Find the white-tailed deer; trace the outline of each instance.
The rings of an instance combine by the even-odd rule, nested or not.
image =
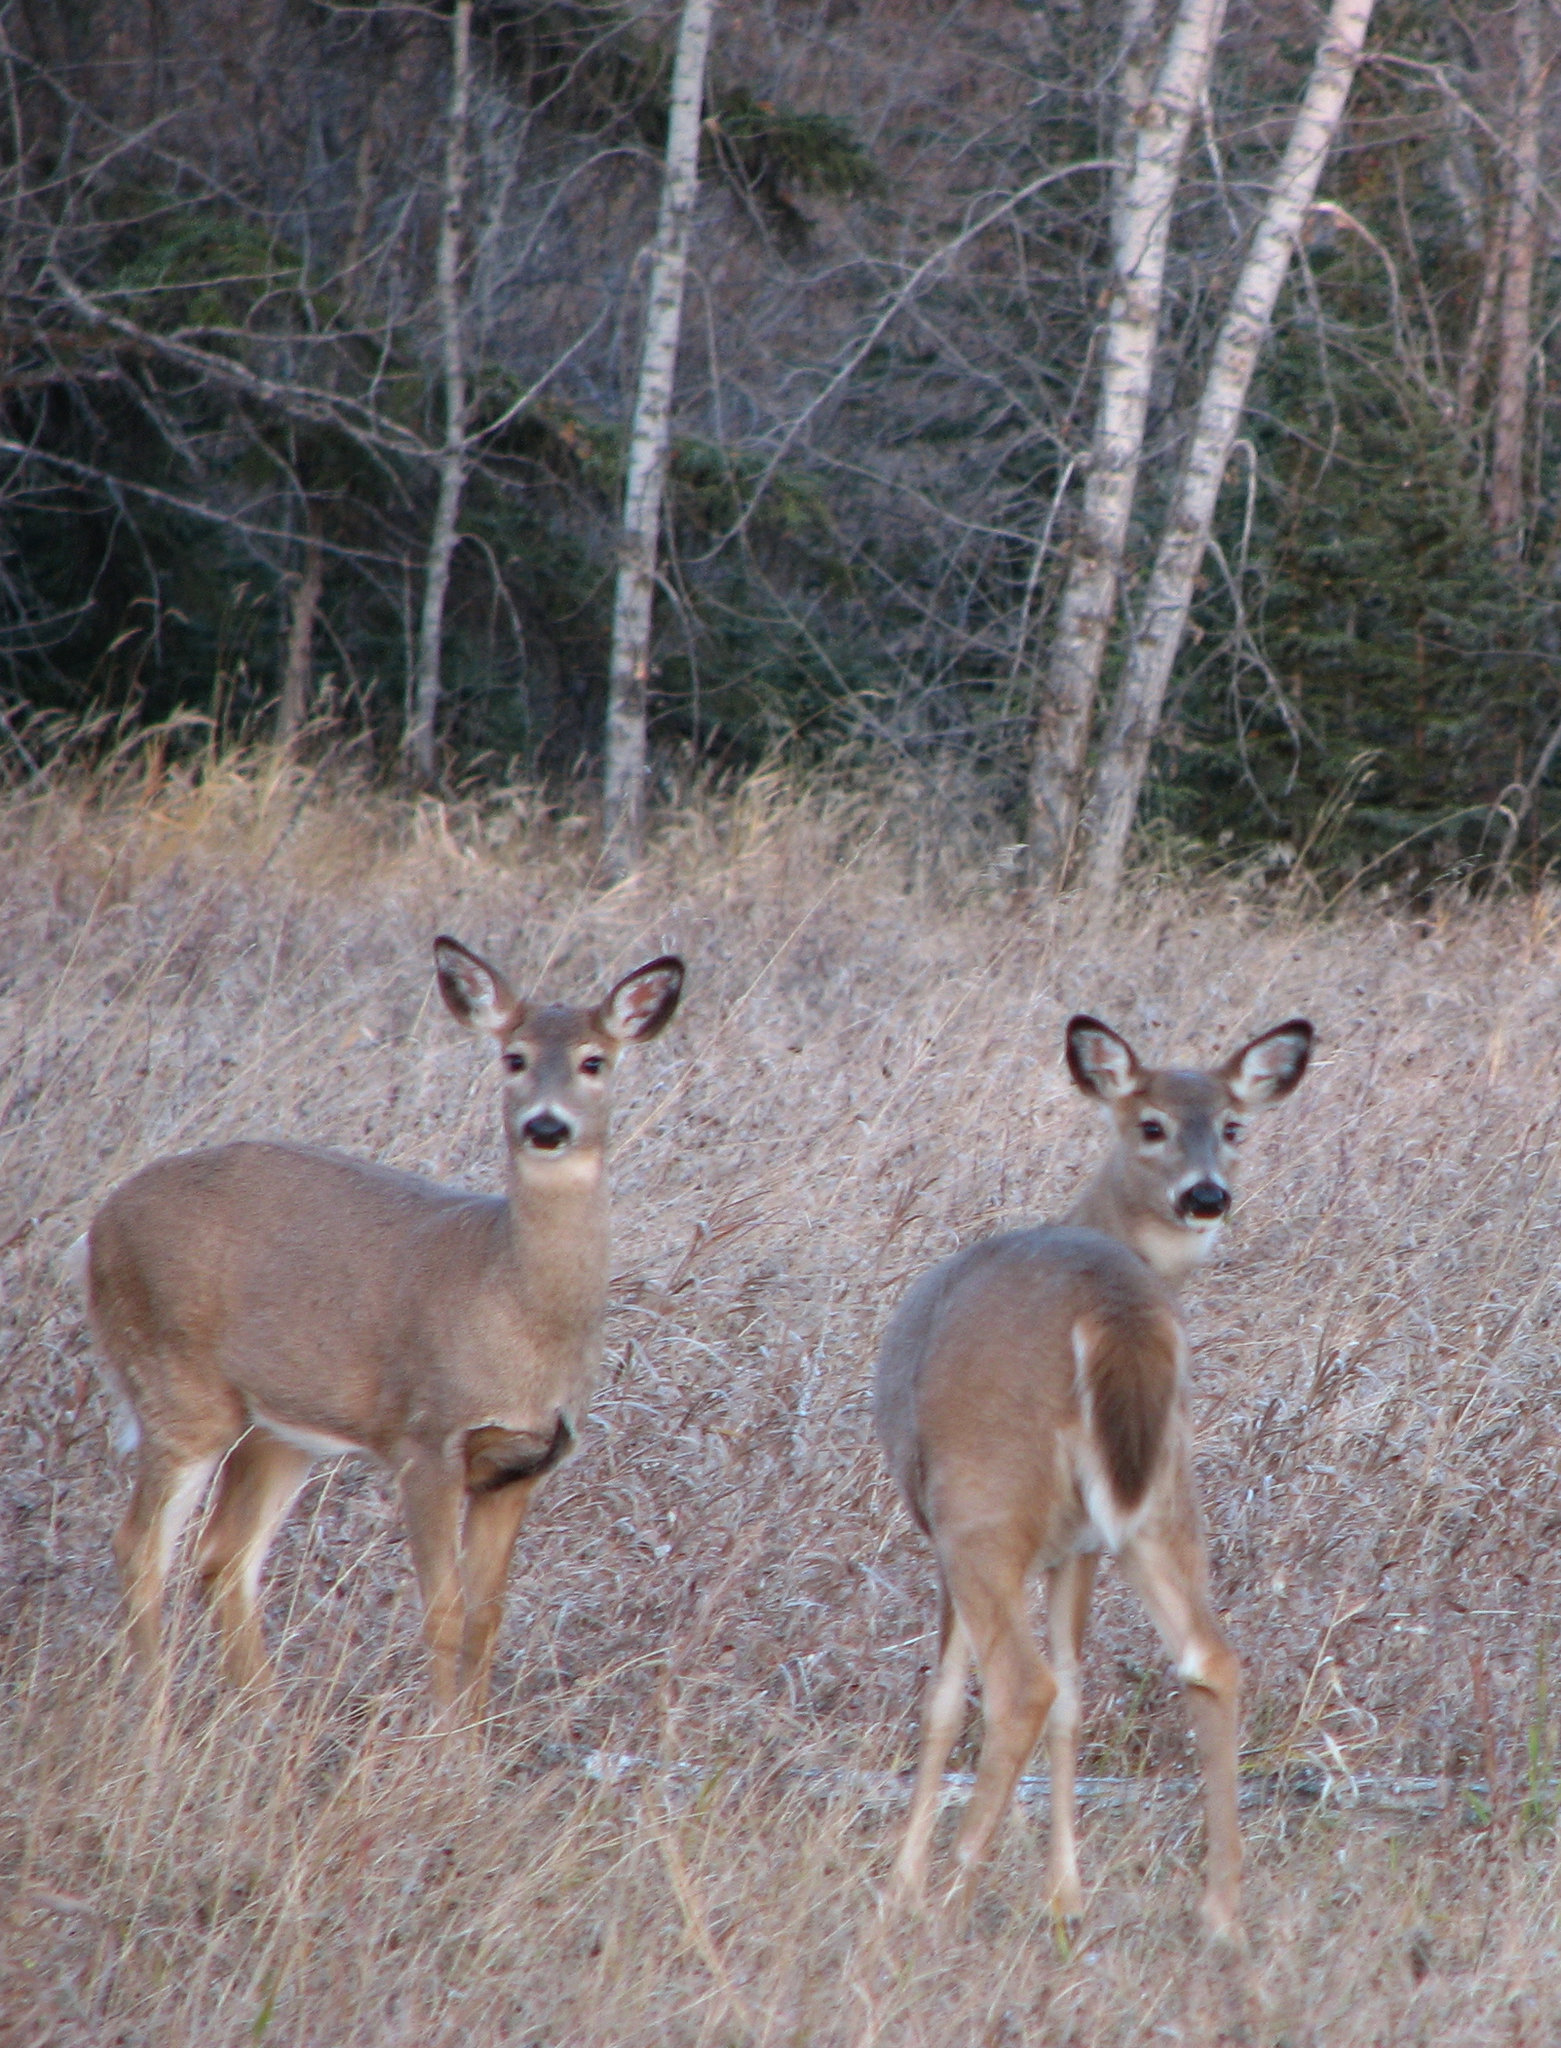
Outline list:
[[[137,1173],[106,1200],[76,1251],[94,1335],[139,1455],[133,1497],[116,1540],[131,1645],[144,1667],[158,1665],[163,1584],[181,1531],[215,1477],[215,1494],[198,1536],[196,1567],[219,1624],[225,1669],[236,1683],[255,1683],[269,1671],[255,1601],[267,1547],[316,1458],[358,1450],[379,1459],[397,1475],[418,1579],[437,1703],[483,1711],[510,1555],[541,1479],[569,1453],[600,1370],[608,1274],[607,1130],[613,1069],[624,1045],[653,1038],[674,1014],[683,964],[665,955],[624,976],[595,1008],[517,1000],[501,974],[452,938],[434,943],[440,994],[457,1020],[497,1042],[508,1165],[506,1197],[478,1196],[338,1154],[280,1143],[239,1142],[164,1159]]]
[[[1124,1039],[1091,1017],[1076,1016],[1066,1029],[1067,1060],[1077,1087],[1105,1104],[1116,1130],[1114,1148],[1060,1225],[1024,1229],[976,1243],[920,1277],[900,1303],[883,1337],[873,1397],[876,1428],[902,1495],[936,1552],[940,1589],[940,1656],[924,1691],[920,1755],[908,1826],[894,1872],[896,1892],[918,1898],[924,1885],[945,1762],[963,1719],[967,1670],[974,1657],[982,1685],[983,1729],[977,1779],[955,1843],[956,1891],[969,1891],[1043,1726],[1049,1731],[1052,1815],[1049,1892],[1054,1913],[1072,1918],[1082,1907],[1073,1824],[1080,1656],[1099,1553],[1112,1552],[1146,1608],[1188,1690],[1207,1796],[1207,1883],[1202,1916],[1214,1934],[1239,1938],[1240,1842],[1237,1821],[1238,1664],[1212,1609],[1201,1515],[1193,1484],[1185,1338],[1173,1286],[1210,1251],[1230,1205],[1230,1169],[1247,1113],[1290,1094],[1305,1073],[1313,1032],[1295,1019],[1254,1039],[1214,1071],[1144,1069]],[[1027,1623],[1026,1581],[1039,1568],[1049,1575],[1050,1669]]]

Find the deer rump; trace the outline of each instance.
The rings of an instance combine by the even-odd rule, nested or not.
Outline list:
[[[875,1422],[900,1490],[924,1534],[990,1521],[994,1540],[1023,1545],[1029,1562],[1051,1566],[1080,1549],[1119,1549],[1149,1510],[1156,1478],[1172,1466],[1185,1345],[1179,1313],[1169,1289],[1134,1251],[1096,1231],[1047,1225],[983,1241],[929,1271],[911,1288],[884,1334],[875,1400]]]

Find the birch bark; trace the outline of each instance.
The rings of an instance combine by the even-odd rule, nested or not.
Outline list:
[[[1086,844],[1084,879],[1086,890],[1108,897],[1115,893],[1153,739],[1228,460],[1236,437],[1252,376],[1295,245],[1348,99],[1373,9],[1373,0],[1335,0],[1310,79],[1272,190],[1223,320],[1194,426],[1113,709],[1082,831]]]
[[[1031,880],[1061,885],[1073,850],[1096,696],[1119,591],[1123,553],[1135,493],[1148,409],[1174,197],[1187,140],[1208,79],[1227,0],[1181,0],[1153,85],[1149,85],[1146,44],[1153,28],[1154,0],[1131,0],[1124,25],[1122,108],[1112,202],[1112,275],[1101,382],[1090,467],[1033,733],[1029,796],[1028,862]]]
[[[1532,349],[1532,301],[1538,233],[1540,120],[1545,74],[1541,59],[1537,0],[1519,0],[1514,19],[1517,71],[1511,195],[1508,210],[1498,338],[1489,513],[1499,549],[1510,566],[1515,567],[1522,553],[1523,497],[1523,440]]]
[[[427,786],[435,777],[437,717],[442,690],[442,635],[451,564],[458,538],[458,519],[469,467],[467,380],[461,319],[460,280],[470,104],[472,0],[456,0],[451,26],[451,80],[436,261],[436,296],[440,331],[445,413],[442,445],[437,459],[438,493],[426,559],[416,659],[415,695],[405,743],[414,779]]]
[[[715,0],[684,0],[673,66],[667,144],[656,231],[652,250],[642,351],[630,437],[613,616],[606,725],[603,862],[609,877],[620,880],[638,861],[643,849],[650,642],[659,529],[670,438],[675,372],[689,241],[696,198],[700,125],[707,54]]]

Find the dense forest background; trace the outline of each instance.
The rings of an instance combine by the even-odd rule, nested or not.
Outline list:
[[[9,0],[0,10],[4,374],[0,423],[0,746],[12,778],[171,720],[186,746],[268,738],[283,704],[302,745],[398,772],[438,480],[442,396],[436,262],[451,50],[447,11],[335,0]],[[651,674],[652,749],[664,781],[766,760],[887,762],[1002,848],[1023,836],[1027,751],[1093,427],[1125,7],[1066,0],[745,0],[716,14]],[[1157,739],[1140,827],[1163,843],[1338,875],[1542,870],[1561,830],[1561,537],[1555,378],[1555,11],[1385,0],[1259,369]],[[472,456],[446,613],[440,741],[448,779],[582,784],[598,774],[618,519],[677,8],[634,0],[480,0],[459,284]],[[1212,338],[1317,48],[1320,14],[1301,0],[1233,0],[1179,188],[1145,459],[1122,593],[1127,620],[1198,396]],[[1512,351],[1514,247],[1533,265],[1520,351]]]

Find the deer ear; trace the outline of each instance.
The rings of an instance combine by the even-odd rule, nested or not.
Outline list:
[[[1262,1107],[1284,1098],[1298,1085],[1306,1070],[1314,1038],[1313,1026],[1305,1019],[1293,1019],[1253,1039],[1230,1058],[1219,1072],[1232,1095],[1245,1107]]]
[[[441,996],[453,1016],[469,1030],[501,1034],[511,1025],[519,1005],[505,978],[479,956],[448,936],[441,935],[434,942],[434,956]]]
[[[620,1042],[643,1041],[654,1037],[666,1026],[677,1008],[684,976],[683,962],[676,956],[664,955],[639,967],[617,982],[596,1013],[598,1023],[607,1035]]]
[[[1078,1014],[1071,1019],[1066,1030],[1066,1058],[1072,1078],[1081,1091],[1105,1102],[1118,1101],[1138,1088],[1143,1072],[1131,1047],[1122,1037],[1096,1018]]]

